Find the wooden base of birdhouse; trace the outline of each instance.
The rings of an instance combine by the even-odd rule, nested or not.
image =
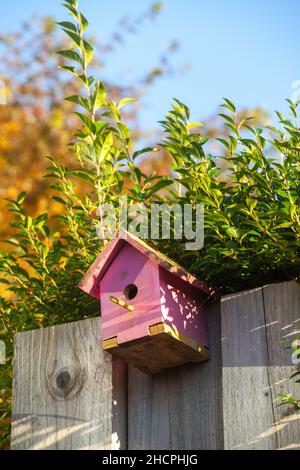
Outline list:
[[[192,340],[183,336],[164,323],[159,323],[149,327],[149,333],[147,337],[121,344],[118,344],[118,338],[115,337],[103,340],[103,349],[120,358],[144,372],[150,374],[158,374],[169,368],[192,362],[195,363],[201,362],[209,359],[208,347],[198,345]]]

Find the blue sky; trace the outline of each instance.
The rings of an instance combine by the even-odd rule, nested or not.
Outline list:
[[[130,35],[125,45],[120,47],[115,55],[111,55],[105,73],[105,77],[117,82],[129,83],[136,80],[153,65],[170,40],[177,39],[181,45],[179,52],[174,55],[172,61],[177,66],[186,63],[190,63],[190,69],[173,77],[166,77],[158,81],[147,96],[143,99],[142,124],[144,128],[158,127],[156,123],[168,110],[173,97],[177,97],[186,103],[191,109],[193,119],[197,120],[214,113],[223,96],[230,98],[240,107],[263,106],[269,110],[285,110],[284,98],[290,97],[292,82],[300,79],[300,65],[299,40],[300,0],[295,0],[164,0],[164,8],[154,23],[146,22],[138,35]],[[90,31],[104,41],[108,39],[122,16],[137,17],[151,4],[151,0],[113,0],[109,1],[95,0],[81,0],[81,9],[90,21]],[[1,4],[0,31],[7,32],[13,30],[23,21],[30,18],[33,14],[52,15],[58,20],[64,19],[66,14],[59,0],[12,0]]]

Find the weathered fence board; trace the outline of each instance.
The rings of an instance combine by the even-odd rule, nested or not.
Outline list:
[[[300,285],[295,282],[286,282],[223,297],[220,305],[210,305],[208,315],[211,359],[207,362],[176,367],[156,376],[149,376],[131,367],[127,368],[121,361],[113,360],[111,355],[102,351],[100,337],[100,319],[92,319],[16,335],[13,394],[14,400],[13,409],[12,448],[17,449],[165,449],[300,449],[300,412],[290,412],[287,407],[278,407],[278,393],[292,393],[299,396],[298,386],[287,378],[298,369],[291,360],[290,340],[300,333]]]
[[[100,319],[91,319],[20,334],[16,336],[13,393],[12,449],[114,449],[127,447],[126,415],[127,373],[123,363],[112,359],[111,355],[102,351],[100,339]]]
[[[222,344],[222,364],[225,449],[263,449],[300,448],[300,413],[290,413],[286,407],[279,407],[278,393],[292,393],[299,395],[297,388],[289,379],[290,375],[298,369],[292,364],[290,342],[283,343],[284,339],[292,340],[295,334],[299,333],[300,321],[300,286],[295,282],[286,282],[223,297],[221,304]]]
[[[221,367],[220,318],[219,305],[214,305],[209,308],[208,316],[209,326],[211,358],[209,362],[184,366],[167,371],[157,376],[148,376],[133,368],[129,368],[128,419],[128,437],[129,449],[219,449],[223,448],[222,414]]]
[[[223,401],[224,419],[224,441],[225,449],[271,449],[276,448],[276,439],[273,428],[273,417],[272,400],[270,394],[267,366],[268,360],[262,294],[261,288],[253,290],[223,297],[221,303],[222,333]]]
[[[290,343],[296,336],[300,337],[300,285],[295,282],[286,282],[279,285],[270,285],[263,288],[263,296],[265,311],[268,352],[269,356],[269,373],[273,403],[277,442],[278,449],[300,449],[300,412],[292,412],[285,406],[278,406],[279,402],[278,393],[292,393],[295,397],[300,395],[299,385],[288,379],[295,372],[296,368],[291,362],[291,354]]]

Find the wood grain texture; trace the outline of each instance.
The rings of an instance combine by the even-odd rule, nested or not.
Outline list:
[[[211,359],[205,363],[182,366],[151,377],[133,368],[129,368],[128,415],[128,446],[130,450],[147,449],[163,449],[170,450],[189,449],[193,450],[202,449],[223,449],[223,443],[221,388],[221,354],[220,331],[220,319],[219,304],[208,307],[208,323]]]
[[[96,318],[24,333],[18,334],[15,340],[13,393],[12,444],[12,449],[29,449],[33,450],[46,449],[124,449],[127,445],[126,418],[127,374],[126,367],[119,360],[113,360],[110,354],[102,352],[100,334],[100,319]]]
[[[224,432],[224,443],[225,449],[276,449],[276,434],[274,425],[272,400],[267,367],[268,363],[268,352],[267,348],[262,288],[226,296],[221,299],[222,337],[222,365]]]
[[[278,407],[277,393],[292,393],[299,397],[298,386],[287,378],[298,369],[291,362],[290,340],[300,333],[300,286],[295,282],[287,282],[223,297],[220,305],[215,304],[208,307],[208,325],[211,360],[202,363],[180,366],[155,376],[146,375],[133,367],[129,367],[127,391],[127,368],[121,361],[102,351],[99,318],[18,334],[15,341],[12,442],[12,449],[142,449],[189,450],[222,449],[300,449],[300,413],[290,412],[287,407]]]
[[[270,285],[263,288],[263,294],[266,324],[269,365],[268,369],[272,395],[278,449],[296,449],[300,450],[300,412],[294,412],[285,406],[278,406],[280,400],[276,394],[281,393],[287,394],[291,392],[293,396],[299,397],[300,393],[299,384],[295,384],[293,380],[289,380],[290,376],[300,368],[292,364],[290,344],[293,339],[300,336],[300,285],[295,282],[286,282],[281,284]]]
[[[290,345],[295,336],[300,335],[300,285],[292,281],[267,286],[250,291],[223,297],[221,302],[222,320],[222,351],[223,383],[224,433],[225,449],[300,449],[300,413],[292,411],[286,406],[279,407],[278,393],[291,393],[295,396],[299,395],[298,386],[288,379],[298,368],[292,364]]]

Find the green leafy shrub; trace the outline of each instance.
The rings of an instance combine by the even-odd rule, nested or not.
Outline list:
[[[8,289],[0,301],[0,339],[4,339],[11,357],[13,334],[18,331],[72,321],[97,315],[98,303],[81,292],[77,287],[79,281],[103,246],[96,235],[95,227],[98,223],[96,212],[100,203],[110,203],[118,210],[119,196],[125,190],[130,205],[142,202],[148,206],[155,201],[195,205],[201,203],[205,205],[205,246],[198,252],[184,251],[184,240],[163,240],[158,243],[159,247],[199,277],[227,292],[241,290],[266,283],[296,278],[299,274],[299,207],[300,187],[299,172],[300,132],[297,122],[297,103],[289,102],[291,115],[288,119],[278,113],[281,128],[262,129],[252,128],[250,118],[238,121],[235,107],[227,98],[223,105],[227,113],[221,114],[230,132],[228,138],[219,140],[225,151],[216,157],[205,151],[206,138],[202,137],[197,123],[190,122],[188,108],[177,99],[162,124],[166,137],[159,147],[166,149],[173,158],[172,178],[155,175],[147,176],[141,172],[136,162],[138,157],[154,149],[143,149],[133,152],[130,130],[122,121],[122,108],[132,100],[126,98],[116,103],[108,96],[104,85],[89,74],[89,65],[95,52],[84,34],[89,23],[80,11],[76,0],[66,0],[65,5],[73,21],[59,23],[72,42],[72,47],[59,53],[70,62],[62,67],[82,84],[82,94],[65,98],[78,106],[77,116],[82,125],[71,143],[78,168],[70,170],[51,158],[48,177],[56,194],[53,198],[64,206],[64,212],[59,217],[60,228],[56,233],[50,229],[47,213],[34,218],[24,212],[23,203],[26,196],[23,192],[15,201],[9,201],[10,209],[15,215],[15,237],[7,241],[13,247],[9,253],[1,252],[0,259],[1,282]],[[10,408],[10,363],[1,370],[0,383],[6,395],[0,404],[2,447],[7,447],[9,431],[7,420]],[[81,179],[89,184],[90,189],[82,198],[76,190],[76,183]],[[226,162],[225,169],[217,165],[220,159]]]
[[[178,174],[177,181],[185,187],[185,193],[178,199],[184,203],[205,203],[205,244],[200,253],[183,253],[181,258],[187,267],[200,277],[221,288],[223,292],[237,291],[267,283],[295,278],[299,275],[299,251],[300,223],[299,214],[300,180],[299,176],[300,132],[297,122],[297,103],[289,102],[292,119],[286,119],[278,112],[282,129],[271,128],[273,138],[268,138],[264,135],[271,129],[256,129],[251,127],[250,120],[237,122],[235,105],[227,99],[222,106],[229,112],[221,115],[231,132],[227,140],[217,139],[225,146],[225,153],[218,158],[226,161],[225,169],[218,168],[216,158],[204,151],[207,139],[190,132],[189,113],[188,109],[178,101],[162,124],[167,134],[164,144],[174,159],[174,170]],[[172,256],[172,244],[167,248]]]

